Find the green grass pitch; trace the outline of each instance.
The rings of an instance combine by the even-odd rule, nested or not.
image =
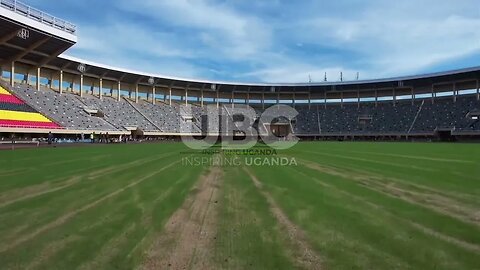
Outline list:
[[[288,150],[276,151],[279,157],[295,158],[297,166],[194,166],[184,163],[182,159],[202,156],[191,153],[182,143],[115,145],[92,147],[41,148],[0,152],[0,269],[480,269],[480,144],[366,143],[339,143],[303,142]]]

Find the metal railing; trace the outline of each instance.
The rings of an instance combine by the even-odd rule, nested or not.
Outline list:
[[[60,19],[49,14],[34,8],[23,3],[19,1],[13,0],[0,0],[0,7],[10,10],[14,12],[45,24],[50,26],[72,34],[76,34],[76,25],[62,19]]]

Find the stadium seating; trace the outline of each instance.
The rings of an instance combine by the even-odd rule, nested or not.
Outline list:
[[[134,107],[126,100],[122,99],[123,100],[118,101],[110,97],[105,97],[102,99],[89,95],[87,95],[81,99],[83,103],[92,109],[101,110],[104,114],[104,119],[113,126],[117,129],[121,130],[127,127],[136,127],[142,130],[147,131],[154,131],[159,130],[150,122]]]
[[[460,96],[454,105],[451,97],[447,98],[442,98],[435,101],[435,103],[427,102],[424,105],[415,124],[414,131],[430,131],[436,129],[447,129],[454,128],[458,130],[471,130],[470,123],[472,122],[467,117],[469,112],[480,109],[480,104],[473,95],[469,96]]]
[[[127,130],[132,127],[151,132],[180,133],[217,133],[222,127],[220,120],[234,129],[235,115],[244,114],[255,121],[261,132],[266,132],[264,123],[257,123],[262,110],[256,108],[252,114],[240,104],[223,105],[218,108],[214,105],[202,107],[195,105],[186,105],[174,103],[170,105],[160,101],[154,104],[141,99],[137,104],[125,98],[118,101],[110,97],[100,98],[87,94],[83,97],[70,93],[61,94],[47,89],[36,91],[26,85],[20,84],[10,90],[30,105],[12,95],[3,88],[0,94],[0,111],[1,123],[5,126],[26,125],[60,127],[45,117],[48,117],[68,129],[85,130]],[[412,104],[411,100],[392,101],[355,103],[338,103],[303,105],[297,103],[296,108],[299,113],[291,123],[294,133],[301,135],[342,135],[357,134],[361,135],[378,134],[430,134],[439,129],[462,131],[480,131],[480,122],[467,117],[471,112],[480,112],[480,103],[474,95],[459,96],[455,103],[452,97],[437,98],[432,104],[431,99],[417,100]],[[100,116],[90,115],[88,110],[101,112]],[[271,121],[275,116],[267,114],[267,121]],[[209,127],[208,119],[212,120]]]
[[[17,84],[12,90],[17,95],[30,104],[34,108],[68,129],[85,130],[117,130],[116,128],[105,121],[102,118],[91,116],[83,110],[84,104],[76,97],[78,96],[68,93],[60,94],[50,90],[37,91],[27,85],[21,84]]]
[[[8,91],[4,87],[0,86],[0,126],[3,127],[28,128],[58,129],[61,128],[60,126],[49,119],[35,110],[20,99],[13,95]]]
[[[407,134],[432,133],[438,129],[469,130],[480,130],[480,124],[467,118],[468,112],[480,111],[480,102],[476,100],[475,95],[459,96],[455,103],[451,97],[437,98],[433,104],[430,99],[417,101],[413,105],[410,100],[398,101],[394,104],[390,101],[386,102],[380,102],[376,105],[372,102],[364,102],[359,107],[357,103],[347,104],[337,104],[319,105],[312,106],[310,109],[300,106],[296,109],[301,113],[297,116],[294,131],[299,134],[367,134]]]
[[[157,126],[160,128],[155,131],[160,131],[168,133],[180,133],[180,113],[178,107],[168,105],[163,103],[153,104],[142,100],[134,106],[153,122]]]

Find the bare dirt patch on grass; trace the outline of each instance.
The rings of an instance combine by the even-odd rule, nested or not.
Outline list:
[[[62,180],[62,178],[56,180],[53,180],[39,184],[30,186],[24,188],[13,190],[0,194],[0,208],[10,205],[14,203],[39,196],[58,191],[69,187],[79,183],[85,174],[81,174],[71,177],[63,178],[67,180],[56,184],[57,180]],[[120,166],[118,165],[94,170],[86,174],[90,180],[96,179],[107,175],[121,171],[150,162],[163,158],[168,155],[163,155],[152,158],[148,158],[134,161]]]
[[[349,151],[347,152],[356,153],[382,156],[397,157],[418,160],[423,160],[434,161],[452,163],[463,163],[470,164],[475,163],[475,162],[467,160],[455,159],[439,158],[422,156],[414,155],[416,156],[410,155],[392,154],[382,153],[363,151]]]
[[[212,264],[212,257],[213,243],[216,232],[217,224],[218,200],[220,196],[220,189],[222,182],[222,172],[220,168],[212,167],[207,175],[201,176],[199,181],[195,187],[190,193],[181,208],[174,213],[167,222],[164,229],[154,242],[146,255],[146,259],[140,269],[216,269]]]
[[[322,266],[320,256],[313,250],[308,242],[305,234],[297,225],[293,223],[278,205],[270,194],[264,190],[262,184],[255,175],[246,168],[243,168],[253,182],[255,186],[261,193],[267,201],[271,211],[274,216],[281,227],[281,230],[287,233],[290,243],[293,248],[291,252],[294,257],[294,262],[303,268],[308,269],[322,269]]]
[[[365,187],[392,197],[398,198],[413,204],[428,208],[442,214],[450,216],[472,224],[480,225],[480,220],[475,215],[479,209],[463,203],[459,201],[416,186],[415,190],[409,189],[405,185],[383,177],[362,172],[341,170],[337,168],[326,166],[313,162],[301,160],[305,167],[327,174],[339,177],[356,182]]]
[[[125,170],[157,160],[168,156],[172,154],[170,152],[169,154],[165,154],[153,157],[150,157],[133,161],[131,162],[120,165],[117,165],[111,166],[97,170],[94,171],[88,174],[88,178],[91,179],[95,179],[114,173]]]
[[[4,245],[0,245],[0,253],[4,252],[32,239],[43,233],[48,231],[65,223],[72,218],[81,213],[90,209],[115,196],[134,186],[135,186],[148,179],[156,175],[180,162],[181,161],[175,161],[155,171],[144,176],[139,178],[125,186],[114,191],[96,200],[80,208],[64,214],[55,220],[38,228],[32,232],[24,235],[20,237],[14,241],[10,243],[5,243]]]
[[[373,203],[362,197],[355,195],[331,185],[321,181],[315,177],[309,176],[301,171],[297,172],[304,177],[309,178],[315,181],[319,184],[325,187],[331,188],[345,196],[349,197],[357,202],[367,205],[372,208],[380,211],[384,214],[394,219],[404,222],[410,226],[424,233],[442,240],[453,244],[464,249],[479,253],[480,251],[480,246],[470,243],[469,243],[457,238],[443,234],[425,226],[407,219],[403,218],[398,215],[394,214],[385,208],[384,206]]]
[[[46,182],[41,184],[30,186],[20,189],[14,190],[1,194],[0,195],[0,208],[10,205],[17,202],[32,198],[50,193],[64,189],[69,187],[79,182],[82,177],[76,176],[69,178],[65,181],[61,183],[61,185],[56,186],[50,182]]]
[[[53,257],[59,252],[65,249],[69,244],[81,239],[81,237],[74,235],[73,236],[69,236],[57,241],[51,243],[46,246],[40,253],[29,265],[24,268],[26,269],[40,269],[43,264]]]

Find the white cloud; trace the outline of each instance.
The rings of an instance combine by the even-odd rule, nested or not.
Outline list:
[[[188,46],[182,47],[177,45],[182,41],[178,41],[176,36],[168,33],[157,32],[153,34],[139,25],[128,23],[114,23],[109,24],[103,28],[99,28],[95,26],[83,26],[79,32],[79,42],[67,53],[81,58],[110,65],[112,66],[154,73],[158,73],[172,76],[195,77],[201,77],[203,73],[201,68],[196,66],[189,61],[194,57]]]
[[[188,46],[181,46],[182,42],[178,37],[169,33],[159,32],[152,32],[137,24],[128,23],[110,22],[108,25],[102,28],[93,25],[83,26],[79,31],[79,40],[75,48],[83,50],[95,51],[109,54],[114,53],[133,52],[149,55],[153,57],[177,57],[188,58],[193,55]]]
[[[388,7],[374,1],[372,5],[368,5],[365,11],[354,17],[333,17],[309,18],[295,25],[301,30],[297,32],[300,37],[314,43],[325,43],[342,48],[354,51],[368,59],[367,63],[377,76],[386,76],[418,72],[445,61],[460,58],[480,51],[480,8],[476,16],[460,15],[450,9],[455,5],[463,6],[455,1],[445,5],[438,1],[402,1],[401,5]],[[462,1],[471,3],[473,8],[474,2],[468,1]]]
[[[239,59],[254,55],[260,51],[269,48],[272,39],[270,27],[262,22],[261,18],[259,18],[242,13],[225,4],[207,0],[146,0],[135,3],[135,10],[140,14],[146,15],[160,24],[167,22],[177,27],[191,29],[193,33],[197,32],[203,45],[213,49],[217,54],[222,52],[222,57],[229,59]],[[123,7],[131,11],[131,1],[121,2]]]
[[[114,18],[107,17],[105,22],[79,26],[79,42],[73,51],[76,55],[126,67],[177,76],[216,78],[223,80],[234,79],[268,82],[307,82],[309,74],[314,81],[323,81],[324,72],[328,72],[329,81],[337,81],[342,70],[346,79],[354,79],[358,70],[362,79],[412,74],[428,70],[437,65],[480,52],[480,7],[476,0],[441,1],[435,0],[408,0],[395,2],[379,0],[364,1],[360,4],[350,1],[337,1],[326,6],[315,1],[306,1],[293,5],[276,0],[273,6],[259,0],[250,6],[236,1],[202,0],[146,0],[133,3],[125,0],[113,1],[126,15]],[[204,61],[216,62],[229,67],[227,71],[204,63]],[[325,51],[325,47],[334,48],[334,52]],[[143,20],[132,19],[132,13]]]

